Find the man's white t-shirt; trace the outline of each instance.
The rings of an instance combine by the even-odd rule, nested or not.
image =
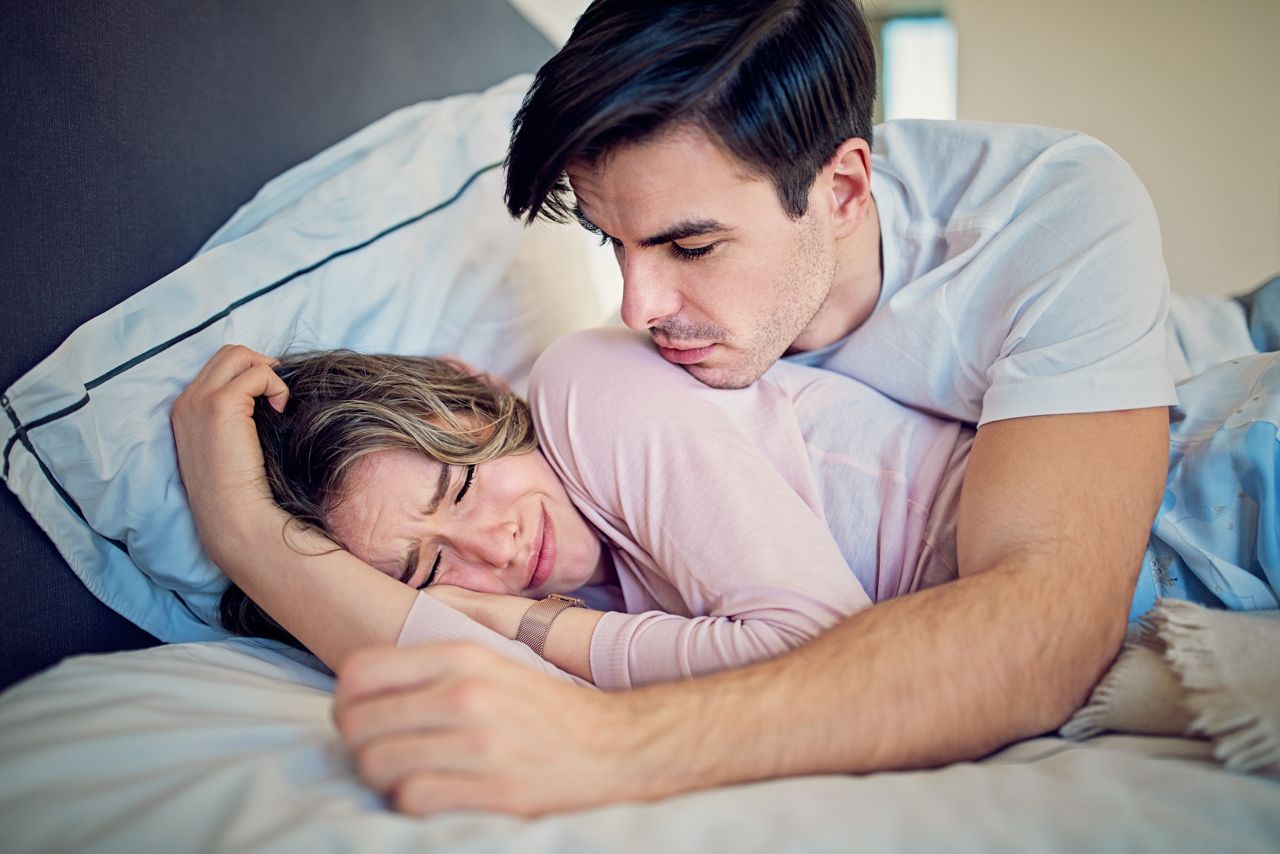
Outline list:
[[[871,191],[878,209],[883,247],[883,287],[871,317],[837,345],[798,359],[849,375],[904,403],[971,424],[1035,415],[1103,411],[1177,404],[1166,351],[1169,289],[1157,219],[1149,196],[1131,168],[1104,144],[1080,133],[1030,126],[908,120],[887,123],[876,128]]]

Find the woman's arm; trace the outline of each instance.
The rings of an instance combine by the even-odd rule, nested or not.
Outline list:
[[[531,655],[532,651],[514,641],[521,621],[533,600],[511,595],[472,592],[456,586],[441,585],[422,592],[421,596],[433,598],[473,620]],[[580,608],[569,608],[557,615],[544,644],[542,659],[559,669],[594,685],[590,662],[591,640],[597,624],[606,612]],[[418,629],[407,623],[400,639],[402,644],[419,643]]]
[[[466,640],[489,646],[502,654],[562,678],[573,679],[522,647],[471,621],[428,595],[419,601],[417,592],[362,562],[315,531],[304,530],[273,502],[264,474],[262,453],[253,421],[254,398],[262,395],[281,410],[289,392],[271,369],[274,360],[241,346],[221,348],[175,403],[172,419],[181,473],[202,543],[215,564],[250,597],[333,670],[358,648],[395,643],[410,618],[424,640]]]

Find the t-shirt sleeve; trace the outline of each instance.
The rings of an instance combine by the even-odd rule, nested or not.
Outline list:
[[[409,646],[432,642],[459,641],[474,643],[494,651],[513,661],[531,667],[557,679],[582,685],[591,684],[547,662],[522,643],[504,637],[436,599],[424,591],[419,593],[407,617],[397,640],[397,646]]]
[[[553,346],[535,365],[529,393],[544,452],[584,514],[620,550],[629,552],[648,600],[665,609],[635,614],[608,613],[599,621],[590,645],[592,673],[599,688],[623,688],[689,677],[775,656],[817,635],[846,615],[871,604],[828,530],[799,429],[775,429],[794,415],[782,393],[764,381],[742,390],[713,390],[660,359],[645,339],[617,329],[578,334]]]
[[[1148,194],[1130,167],[1106,147],[1083,136],[1062,143],[1076,147],[1074,154],[1041,169],[1033,180],[1046,186],[1025,191],[1026,205],[989,241],[966,275],[986,293],[952,317],[958,337],[979,337],[992,327],[1008,331],[987,346],[999,348],[989,354],[980,424],[1022,416],[1105,411],[1176,404],[1176,395],[1167,360],[1168,281],[1157,218]]]

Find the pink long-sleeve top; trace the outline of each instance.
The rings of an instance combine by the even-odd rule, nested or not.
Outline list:
[[[539,360],[530,379],[530,401],[543,451],[584,517],[601,533],[617,572],[624,612],[605,613],[591,638],[590,663],[596,686],[613,689],[678,679],[769,658],[793,648],[873,601],[896,596],[918,587],[931,505],[961,446],[961,426],[908,409],[841,374],[780,362],[746,390],[713,390],[662,360],[645,337],[618,328],[579,333],[554,344]],[[520,645],[467,620],[426,595],[420,595],[400,636],[401,644],[448,638],[474,640],[545,669],[555,670]]]

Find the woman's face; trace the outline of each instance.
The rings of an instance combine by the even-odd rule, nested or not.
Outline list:
[[[538,597],[554,592],[567,592],[602,579],[602,543],[571,502],[565,490],[540,451],[501,458],[474,466],[446,466],[416,451],[395,449],[375,452],[360,459],[347,477],[342,500],[327,520],[332,531],[354,555],[388,575],[417,588],[436,583],[455,585],[474,591]]]

